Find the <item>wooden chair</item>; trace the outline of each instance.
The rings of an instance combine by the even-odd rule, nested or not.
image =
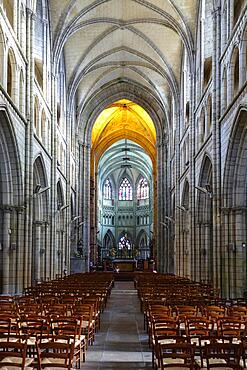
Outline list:
[[[1,342],[0,340],[0,369],[13,370],[21,369],[22,370],[29,370],[33,369],[32,365],[33,361],[33,358],[28,358],[26,357],[27,349],[27,344],[25,341],[24,343],[18,342]]]
[[[217,326],[218,336],[229,337],[233,339],[238,339],[240,340],[242,333],[244,330],[244,328],[242,328],[243,323],[242,320],[240,320],[236,318],[228,317],[224,317],[226,318],[219,318],[217,322]]]
[[[74,352],[74,343],[69,343],[69,339],[61,341],[58,336],[57,341],[55,337],[53,341],[42,342],[38,341],[36,342],[37,358],[37,364],[38,370],[49,369],[54,369],[58,370],[63,369],[68,369],[68,370],[72,369],[72,365]]]
[[[74,354],[75,364],[77,368],[80,368],[81,356],[81,352],[83,356],[83,362],[85,362],[86,340],[85,336],[81,333],[82,329],[82,318],[79,319],[74,317],[69,317],[63,316],[65,317],[53,318],[51,322],[51,326],[54,337],[62,336],[67,340],[69,338],[69,343],[74,345]]]
[[[205,346],[204,353],[203,351],[204,366],[208,370],[217,368],[226,369],[234,369],[241,370],[240,361],[240,351],[241,349],[239,344],[225,343],[218,343],[214,342]]]
[[[174,343],[159,343],[159,354],[158,369],[164,370],[165,369],[171,368],[187,370],[195,370],[194,351],[194,346],[188,343],[180,342]]]

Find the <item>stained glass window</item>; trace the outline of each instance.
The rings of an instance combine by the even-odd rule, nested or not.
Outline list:
[[[104,199],[112,199],[112,187],[110,182],[109,179],[106,179],[105,183],[104,184]]]
[[[131,248],[131,244],[129,240],[126,235],[125,235],[121,237],[119,241],[119,249],[126,249],[130,250]]]
[[[149,198],[149,188],[147,180],[145,178],[141,178],[138,184],[137,191],[137,199],[145,199]]]
[[[119,190],[119,200],[132,200],[132,196],[133,190],[132,192],[132,187],[128,179],[124,177],[120,185]]]

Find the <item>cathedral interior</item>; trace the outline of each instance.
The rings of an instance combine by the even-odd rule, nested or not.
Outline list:
[[[2,226],[0,234],[0,286],[2,294],[18,294],[28,286],[74,272],[84,272],[94,269],[104,270],[114,268],[114,260],[133,259],[136,268],[152,267],[157,272],[174,274],[210,284],[219,289],[223,297],[234,297],[247,295],[247,249],[246,245],[247,205],[247,136],[246,132],[247,108],[247,23],[246,0],[219,1],[117,0],[32,1],[2,0],[0,6],[0,154],[0,219]]]
[[[95,270],[110,271],[122,262],[120,269],[128,268],[128,260],[138,270],[152,269],[160,273],[171,274],[214,286],[226,298],[243,297],[247,295],[247,72],[247,4],[245,0],[40,0],[0,0],[0,223],[0,294],[18,295],[29,286],[75,273]]]

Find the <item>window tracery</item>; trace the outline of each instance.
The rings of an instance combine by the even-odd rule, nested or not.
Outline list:
[[[122,181],[119,188],[119,200],[132,200],[133,198],[133,190],[129,180],[125,177]]]
[[[111,183],[109,179],[106,179],[105,183],[104,184],[104,199],[108,199],[108,200],[112,199],[112,187]]]
[[[131,245],[130,241],[127,237],[126,235],[125,235],[121,237],[119,241],[119,249],[122,250],[127,250],[125,249],[129,250],[131,249]]]
[[[145,178],[141,178],[138,184],[137,191],[137,199],[148,199],[149,197],[149,188],[147,180]]]

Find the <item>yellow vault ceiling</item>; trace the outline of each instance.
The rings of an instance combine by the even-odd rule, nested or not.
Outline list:
[[[110,106],[103,110],[96,120],[92,132],[92,152],[94,155],[96,166],[102,154],[115,142],[122,139],[128,139],[133,141],[142,146],[149,155],[152,160],[154,169],[155,168],[156,158],[156,132],[154,124],[150,116],[142,107],[135,103],[126,99],[122,99],[110,105]]]

